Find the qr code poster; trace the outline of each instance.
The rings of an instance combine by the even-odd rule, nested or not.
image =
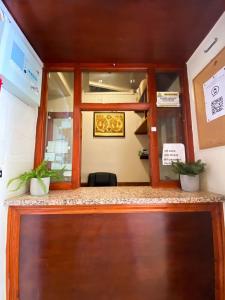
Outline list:
[[[225,67],[221,68],[216,74],[203,84],[204,95],[205,99],[206,116],[207,122],[208,122],[212,121],[220,117],[225,115]]]

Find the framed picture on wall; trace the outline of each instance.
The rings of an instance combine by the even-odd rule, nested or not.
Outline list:
[[[93,133],[94,137],[125,137],[125,113],[123,112],[94,112],[93,121],[94,119],[93,129]]]

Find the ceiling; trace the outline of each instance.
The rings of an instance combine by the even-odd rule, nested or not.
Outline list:
[[[218,19],[225,9],[225,0],[37,0],[3,0],[36,51],[44,62],[76,62],[147,63],[183,63],[188,59]]]

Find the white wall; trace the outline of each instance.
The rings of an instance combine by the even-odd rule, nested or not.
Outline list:
[[[25,190],[25,188],[17,192],[11,193],[7,190],[6,185],[8,180],[33,167],[34,151],[37,113],[37,108],[32,108],[22,102],[22,101],[8,93],[4,88],[4,79],[3,82],[3,87],[0,93],[0,167],[3,172],[3,176],[0,180],[0,300],[6,300],[6,245],[7,223],[7,208],[3,204],[5,199],[12,196],[22,194]],[[1,0],[0,1],[0,6],[1,8],[9,18],[13,25],[18,31],[17,33],[22,39],[34,58],[39,61],[38,57],[23,34],[8,13]],[[0,54],[2,49],[1,47]]]
[[[148,148],[148,140],[147,135],[134,135],[135,131],[141,123],[141,116],[133,111],[125,113],[125,138],[107,138],[93,137],[93,112],[83,112],[82,116],[82,155],[81,178],[82,183],[87,182],[87,178],[89,173],[101,171],[104,172],[109,172],[116,173],[118,182],[149,182],[149,164],[148,160],[139,160],[138,151],[144,148]]]
[[[48,101],[48,112],[73,112],[73,97],[71,96],[67,97],[64,97],[52,99],[53,100]]]
[[[7,209],[3,204],[4,200],[9,197],[20,194],[25,191],[25,189],[12,193],[7,190],[6,186],[8,179],[16,176],[23,172],[32,168],[33,166],[35,139],[37,112],[37,108],[32,108],[8,93],[6,90],[2,89],[0,93],[0,167],[3,172],[3,176],[0,180],[0,298],[1,300],[5,299],[5,273],[6,251],[7,216]]]
[[[225,12],[221,17],[207,36],[202,42],[188,61],[187,63],[187,67],[189,83],[189,87],[191,107],[192,121],[194,144],[194,148],[196,159],[200,158],[207,163],[207,171],[203,174],[202,179],[202,189],[208,191],[220,193],[225,194],[225,146],[212,148],[201,150],[199,148],[199,144],[197,126],[195,106],[194,97],[193,84],[193,80],[196,75],[212,60],[225,45]],[[204,53],[204,49],[207,49],[212,42],[213,42],[215,37],[217,37],[218,41],[208,53]]]

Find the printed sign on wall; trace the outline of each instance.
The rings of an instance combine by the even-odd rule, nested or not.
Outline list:
[[[172,161],[176,161],[178,160],[184,162],[185,162],[185,148],[184,144],[180,143],[164,143],[163,146],[162,165],[171,165],[172,163]]]
[[[205,100],[206,117],[207,121],[208,122],[212,121],[220,117],[225,115],[225,67],[221,69],[216,73],[216,74],[203,84],[203,88]]]
[[[157,107],[180,107],[179,92],[157,92]]]

